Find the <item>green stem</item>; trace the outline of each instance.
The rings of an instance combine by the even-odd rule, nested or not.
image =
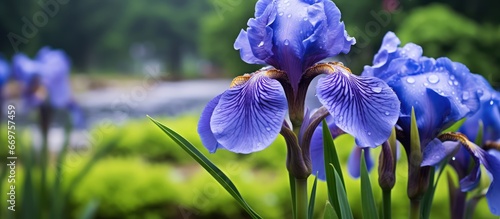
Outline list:
[[[383,190],[383,218],[386,219],[391,219],[392,215],[391,208],[391,190]]]
[[[421,214],[420,207],[420,199],[414,199],[410,200],[411,209],[410,210],[410,219],[420,219],[420,212]]]
[[[46,194],[46,190],[47,186],[46,185],[47,181],[47,177],[48,157],[49,156],[48,149],[48,139],[47,132],[42,132],[42,145],[40,157],[41,165],[41,194],[40,192],[41,205],[44,205],[45,201],[47,197]]]
[[[296,213],[295,218],[300,219],[307,219],[308,215],[308,200],[307,183],[307,179],[299,179],[295,178],[295,187],[296,201],[295,205],[296,207]]]

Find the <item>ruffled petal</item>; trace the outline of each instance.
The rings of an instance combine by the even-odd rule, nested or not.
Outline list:
[[[266,76],[265,73],[254,73],[247,82],[233,87],[223,93],[217,105],[214,109],[210,122],[210,127],[219,146],[236,153],[250,153],[262,150],[271,144],[275,139],[279,133],[288,108],[287,101],[284,91],[279,82]]]
[[[446,158],[451,155],[452,155],[457,152],[460,147],[460,144],[456,142],[442,142],[438,139],[436,138],[430,142],[429,143],[426,147],[424,147],[423,155],[423,159],[421,165],[422,166],[433,166],[437,165]]]
[[[476,113],[468,117],[464,123],[460,128],[459,131],[464,134],[473,141],[476,141],[476,136],[478,132],[479,124],[480,120],[483,124],[483,134],[482,145],[488,141],[496,141],[500,139],[500,93],[499,93],[493,89],[486,79],[479,75],[474,75],[477,83],[481,103],[480,108]]]
[[[210,153],[214,153],[217,149],[219,146],[217,141],[211,129],[210,123],[212,115],[219,101],[222,94],[221,94],[212,99],[206,106],[202,112],[200,118],[198,125],[198,132],[203,145],[207,148]]]
[[[324,160],[324,149],[322,124],[319,124],[315,130],[311,139],[310,146],[310,153],[312,164],[312,173],[317,176],[321,180],[326,180],[326,176]],[[332,116],[328,116],[326,119],[331,134],[334,139],[340,135],[345,133],[334,124]]]
[[[255,18],[249,18],[247,30],[241,32],[233,46],[240,51],[241,58],[246,62],[253,64],[260,64],[264,62],[286,72],[294,91],[297,91],[300,80],[304,71],[317,62],[325,58],[349,52],[351,45],[355,44],[355,39],[349,36],[345,30],[345,26],[340,20],[341,15],[339,10],[333,2],[325,0],[311,1],[289,0],[259,0],[256,5]]]
[[[369,170],[370,172],[374,165],[374,162],[370,154],[370,148],[363,148],[355,146],[352,151],[348,159],[348,164],[347,168],[350,175],[354,178],[359,178],[360,176],[360,169],[361,153],[363,149],[365,151],[364,155],[368,172]]]
[[[326,77],[322,78],[318,81],[317,92],[318,99],[328,110],[333,117],[335,124],[344,131],[352,135],[356,138],[356,144],[362,147],[375,147],[387,140],[391,133],[391,131],[399,117],[400,103],[396,95],[390,87],[380,79],[371,77],[359,77],[352,74],[342,66],[338,65],[330,65],[331,70]]]
[[[259,59],[254,55],[249,43],[247,31],[241,30],[234,44],[234,49],[239,50],[240,52],[240,56],[243,61],[250,64],[266,64],[264,60]]]

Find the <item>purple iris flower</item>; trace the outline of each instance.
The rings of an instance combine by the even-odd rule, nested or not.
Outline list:
[[[381,48],[374,58],[373,66],[366,66],[362,75],[379,77],[394,89],[401,102],[401,114],[397,124],[400,134],[398,138],[409,154],[411,150],[409,146],[411,118],[410,118],[412,107],[415,112],[423,157],[422,167],[436,165],[447,157],[453,154],[467,152],[475,162],[475,166],[469,174],[460,181],[462,190],[467,191],[475,187],[478,183],[480,171],[479,164],[483,165],[491,174],[492,178],[500,178],[500,162],[496,157],[477,146],[460,134],[441,136],[441,140],[437,138],[442,131],[461,119],[475,114],[479,109],[482,98],[486,98],[488,94],[478,75],[473,74],[462,64],[450,61],[447,57],[435,59],[422,56],[422,47],[409,43],[399,48],[400,41],[393,32],[388,32],[384,38]],[[500,193],[500,183],[493,181],[487,194],[490,210],[495,214],[499,214]],[[464,146],[465,150],[459,151],[458,145]],[[460,144],[448,142],[447,140],[459,141]]]
[[[414,107],[421,143],[421,147],[425,149],[428,145],[437,144],[436,138],[439,133],[461,119],[476,112],[479,107],[479,94],[476,84],[473,79],[474,75],[462,64],[453,62],[447,58],[441,58],[435,59],[422,56],[422,48],[415,44],[409,43],[399,48],[400,41],[393,32],[388,32],[385,36],[380,50],[374,57],[373,66],[365,66],[362,75],[378,77],[383,80],[395,91],[401,102],[401,113],[397,124],[403,132],[403,136],[400,140],[405,147],[409,147],[411,116],[411,111]]]
[[[355,45],[355,39],[348,35],[343,24],[340,20],[341,15],[340,11],[333,2],[326,0],[261,0],[256,3],[255,17],[248,21],[248,27],[246,31],[242,30],[236,40],[234,48],[240,51],[241,59],[250,64],[267,64],[286,72],[293,89],[297,91],[302,75],[307,68],[326,58],[335,56],[341,53],[349,53],[351,45]]]
[[[382,80],[372,77],[359,77],[351,73],[349,69],[338,63],[315,64],[325,58],[348,52],[356,40],[347,35],[343,24],[340,20],[340,12],[333,2],[326,0],[259,0],[256,5],[255,18],[249,19],[247,31],[241,31],[234,45],[240,52],[241,58],[246,62],[252,64],[265,64],[272,65],[251,74],[245,74],[234,79],[229,89],[209,102],[201,116],[198,129],[202,142],[211,153],[221,148],[240,153],[250,153],[264,149],[272,143],[283,129],[293,130],[304,154],[304,160],[318,160],[324,157],[309,156],[309,140],[318,124],[313,122],[317,115],[309,115],[304,105],[305,94],[311,80],[318,75],[327,75],[319,80],[316,91],[318,98],[323,105],[321,112],[332,115],[330,121],[345,132],[354,136],[358,145],[366,147],[374,147],[383,143],[389,136],[399,114],[399,102],[393,91]],[[291,125],[284,120],[289,115]],[[307,128],[314,123],[314,128]]]
[[[67,55],[61,50],[53,50],[48,47],[43,47],[37,54],[35,59],[31,59],[27,56],[21,53],[17,54],[13,57],[13,65],[14,77],[19,80],[22,87],[24,103],[28,110],[35,107],[39,107],[44,104],[48,104],[51,108],[58,109],[68,109],[72,114],[74,126],[83,126],[83,121],[81,109],[77,105],[73,99],[69,81],[70,61]]]

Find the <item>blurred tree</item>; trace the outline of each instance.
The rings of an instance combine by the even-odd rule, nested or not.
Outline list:
[[[495,86],[500,86],[500,53],[493,48],[500,48],[500,25],[480,25],[469,19],[455,12],[446,6],[438,4],[427,6],[413,10],[403,22],[398,29],[397,33],[403,43],[412,42],[421,45],[424,49],[424,55],[435,57],[447,56],[454,61],[460,62],[466,65],[473,72],[482,74]]]
[[[206,16],[201,21],[201,33],[199,36],[200,48],[203,55],[208,59],[218,66],[220,66],[226,71],[225,73],[232,76],[240,75],[247,72],[252,72],[260,68],[260,66],[247,64],[241,60],[239,52],[234,49],[233,45],[240,31],[247,28],[246,24],[249,18],[253,17],[256,0],[247,1],[241,0],[237,1],[225,0],[211,0],[212,12]]]

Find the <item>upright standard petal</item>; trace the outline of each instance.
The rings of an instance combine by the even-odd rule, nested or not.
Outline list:
[[[257,1],[255,18],[251,18],[248,22],[248,29],[245,31],[241,31],[234,45],[235,49],[240,50],[241,58],[246,62],[252,64],[261,64],[266,63],[286,72],[294,90],[297,90],[302,74],[308,67],[325,58],[348,52],[351,45],[355,44],[355,40],[347,35],[344,25],[340,20],[340,12],[333,2],[326,0],[313,1],[297,0],[278,0],[276,1],[264,0]]]
[[[318,99],[328,110],[332,116],[336,125],[344,131],[352,135],[356,138],[356,144],[361,147],[375,147],[380,145],[387,140],[399,116],[400,107],[400,103],[394,91],[383,81],[377,78],[371,77],[359,77],[354,75],[346,68],[342,64],[330,63],[317,65],[318,71],[323,71],[328,75],[318,81],[317,92]]]
[[[279,82],[268,77],[265,72],[258,72],[251,75],[242,76],[236,79],[231,88],[223,93],[214,109],[210,121],[210,128],[218,144],[215,148],[220,147],[238,153],[250,153],[262,150],[271,144],[276,138],[279,133],[287,111],[287,102],[285,94]],[[206,146],[210,150],[213,146]]]
[[[479,122],[483,122],[483,139],[481,141],[483,146],[487,141],[496,141],[500,140],[500,93],[494,90],[488,82],[483,77],[479,75],[475,75],[477,85],[481,103],[480,108],[476,113],[468,117],[464,123],[460,128],[459,131],[464,134],[473,141],[476,141],[476,136],[479,130]]]

